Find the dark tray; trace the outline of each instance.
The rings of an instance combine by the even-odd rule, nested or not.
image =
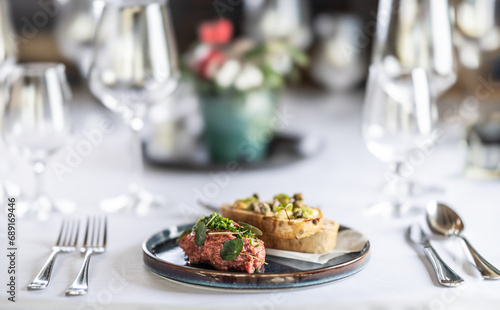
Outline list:
[[[319,154],[324,149],[324,142],[319,138],[314,136],[286,134],[280,133],[273,138],[270,144],[269,151],[266,157],[262,162],[254,163],[243,161],[237,163],[244,169],[262,169],[278,167],[289,165]],[[195,152],[198,152],[191,157],[182,159],[158,158],[150,156],[143,144],[143,150],[144,158],[148,164],[157,167],[162,167],[171,169],[194,170],[214,170],[225,169],[226,163],[211,162],[204,146],[204,142],[200,141],[199,146]]]

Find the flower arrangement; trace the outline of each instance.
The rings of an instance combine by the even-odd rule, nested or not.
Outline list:
[[[186,58],[186,72],[193,80],[199,94],[210,95],[247,92],[260,89],[276,90],[282,88],[287,80],[297,80],[299,76],[299,67],[307,66],[308,60],[307,56],[297,49],[284,42],[277,41],[267,42],[255,42],[249,39],[242,39],[232,40],[233,34],[233,24],[225,18],[215,21],[202,23],[198,29],[199,41],[189,53]]]

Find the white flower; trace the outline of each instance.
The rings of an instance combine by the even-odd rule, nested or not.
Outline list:
[[[255,88],[262,85],[264,78],[262,71],[254,65],[250,64],[245,64],[235,82],[235,86],[238,90],[243,91],[248,90],[252,88]]]
[[[218,71],[215,76],[216,83],[221,87],[226,88],[230,87],[233,83],[240,72],[241,66],[239,62],[235,60],[230,59],[223,64]]]
[[[211,47],[207,45],[203,44],[199,44],[193,51],[189,56],[188,61],[190,68],[196,71],[201,61],[202,60],[206,58],[210,53],[211,51]]]

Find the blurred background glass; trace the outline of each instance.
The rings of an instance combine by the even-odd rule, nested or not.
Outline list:
[[[312,39],[312,33],[310,23],[310,4],[308,0],[260,0],[255,1],[243,1],[245,8],[245,34],[249,37],[258,40],[264,41],[277,40],[275,39],[284,40],[301,49],[305,49],[310,46]]]
[[[0,83],[4,83],[3,82],[12,69],[16,61],[17,56],[16,52],[17,52],[16,44],[15,40],[16,40],[12,25],[9,3],[3,0],[0,4]],[[2,89],[0,89],[0,100],[2,100]]]
[[[65,58],[75,64],[81,75],[85,78],[88,74],[92,59],[95,32],[105,5],[105,0],[81,0],[77,1],[68,1],[64,6],[62,4],[55,28],[55,33],[58,45]]]
[[[379,4],[379,20],[375,45],[365,101],[363,122],[362,126],[363,134],[368,150],[379,159],[389,164],[392,175],[389,179],[388,188],[395,198],[391,201],[382,203],[392,205],[397,214],[403,209],[409,207],[408,196],[414,193],[413,184],[403,170],[412,153],[418,149],[420,143],[427,140],[434,141],[433,135],[438,117],[435,100],[455,83],[456,75],[452,42],[452,25],[447,1],[382,0]]]
[[[135,179],[129,188],[129,193],[125,196],[111,199],[103,202],[102,207],[109,212],[125,209],[132,210],[142,214],[146,213],[150,206],[156,204],[155,198],[143,188],[142,177],[143,171],[141,134],[144,127],[144,120],[151,105],[170,96],[178,86],[180,76],[178,59],[174,35],[172,29],[169,13],[163,0],[132,1],[127,0],[106,3],[96,34],[93,55],[89,75],[90,91],[108,108],[122,118],[131,130],[134,138],[132,148],[130,153],[134,160],[134,166],[132,170]]]
[[[312,52],[312,61],[310,69],[311,75],[315,82],[333,92],[339,92],[351,90],[366,78],[367,68],[367,49],[363,47],[369,43],[359,36],[364,26],[361,18],[353,14],[320,14],[314,21],[314,28],[315,32],[318,37],[318,42],[316,47]]]
[[[43,176],[46,170],[48,160],[54,153],[69,144],[72,132],[69,110],[71,91],[66,79],[64,65],[53,63],[31,63],[18,66],[9,78],[9,100],[2,106],[0,123],[3,140],[6,146],[14,149],[25,157],[31,163],[36,179],[36,189],[34,197],[28,202],[19,204],[17,211],[19,216],[30,214],[41,219],[46,219],[52,211],[57,210],[66,213],[73,211],[75,206],[67,203],[60,204],[48,197],[44,189],[44,183]]]

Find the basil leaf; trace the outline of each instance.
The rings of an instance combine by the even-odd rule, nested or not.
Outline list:
[[[181,238],[186,235],[191,233],[193,231],[191,230],[193,229],[189,228],[187,229],[176,239],[176,243],[179,244]]]
[[[249,230],[254,233],[254,234],[258,236],[263,235],[263,232],[258,228],[247,223],[242,222],[238,222],[238,224],[244,228],[245,230]]]
[[[195,243],[199,246],[201,246],[204,244],[206,237],[206,226],[204,222],[202,221],[200,221],[196,226],[195,231],[195,235],[194,239]]]
[[[225,241],[223,247],[220,252],[221,258],[227,261],[230,261],[235,259],[241,252],[243,248],[244,243],[243,243],[242,239],[236,238],[234,239]]]

